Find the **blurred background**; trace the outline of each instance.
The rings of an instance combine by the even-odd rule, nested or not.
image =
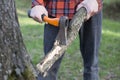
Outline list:
[[[120,80],[120,29],[120,0],[103,0],[103,13],[102,32],[102,37],[101,44],[99,52],[99,66],[100,76],[100,80]],[[21,31],[24,41],[27,50],[31,57],[31,59],[34,65],[35,65],[42,59],[44,55],[43,48],[43,32],[44,28],[43,25],[45,24],[40,24],[27,17],[27,12],[31,7],[31,0],[15,0],[16,4],[16,5]],[[63,60],[59,71],[58,80],[82,80],[83,72],[83,65],[81,55],[79,49],[79,41],[78,36],[67,50]]]

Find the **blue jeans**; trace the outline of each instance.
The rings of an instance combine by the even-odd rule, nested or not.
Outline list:
[[[102,12],[99,12],[99,13],[90,18],[88,21],[84,22],[84,23],[82,27],[79,32],[80,42],[80,48],[83,60],[84,68],[84,80],[99,80],[98,69],[98,51],[100,43],[101,35],[102,18]],[[58,32],[59,28],[55,27],[51,26],[53,25],[46,24],[44,30],[44,49],[45,55],[50,51],[53,46],[54,42]],[[38,78],[37,80],[57,80],[57,73],[60,66],[61,61],[63,57],[63,55],[52,67],[48,73],[48,76],[43,78],[39,73]]]

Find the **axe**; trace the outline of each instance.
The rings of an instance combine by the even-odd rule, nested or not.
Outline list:
[[[54,26],[55,27],[59,27],[59,33],[58,31],[59,38],[56,38],[57,42],[58,43],[62,45],[66,45],[67,43],[67,29],[69,24],[69,20],[67,16],[62,16],[59,18],[50,18],[48,17],[44,14],[41,16],[43,21],[49,23],[49,24]],[[29,9],[28,14],[29,18],[33,18],[30,16],[31,11]]]

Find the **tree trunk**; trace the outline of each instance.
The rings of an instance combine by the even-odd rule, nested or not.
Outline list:
[[[0,0],[0,80],[36,80],[35,77],[34,73],[33,72],[33,67],[31,63],[29,55],[28,55],[24,44],[23,41],[21,34],[19,25],[17,16],[16,11],[15,3],[14,0]]]

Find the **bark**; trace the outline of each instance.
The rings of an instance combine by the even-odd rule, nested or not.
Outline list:
[[[42,61],[38,64],[37,65],[38,70],[44,75],[42,76],[46,76],[47,74],[47,73],[51,67],[55,62],[57,60],[63,55],[65,51],[76,37],[77,37],[78,32],[82,25],[85,19],[86,15],[86,13],[87,13],[85,8],[80,8],[82,9],[78,9],[80,10],[76,13],[71,21],[67,31],[67,45],[63,45],[59,44],[62,43],[57,40],[61,40],[57,38],[61,38],[60,37],[58,34],[56,40],[52,49],[48,54],[48,55],[45,56]]]
[[[19,25],[17,16],[16,11],[15,3],[14,0],[0,0],[0,80],[36,80],[35,77],[34,73],[33,72],[33,65],[31,63],[29,55],[27,53],[25,46],[23,42],[22,36],[21,34]]]

